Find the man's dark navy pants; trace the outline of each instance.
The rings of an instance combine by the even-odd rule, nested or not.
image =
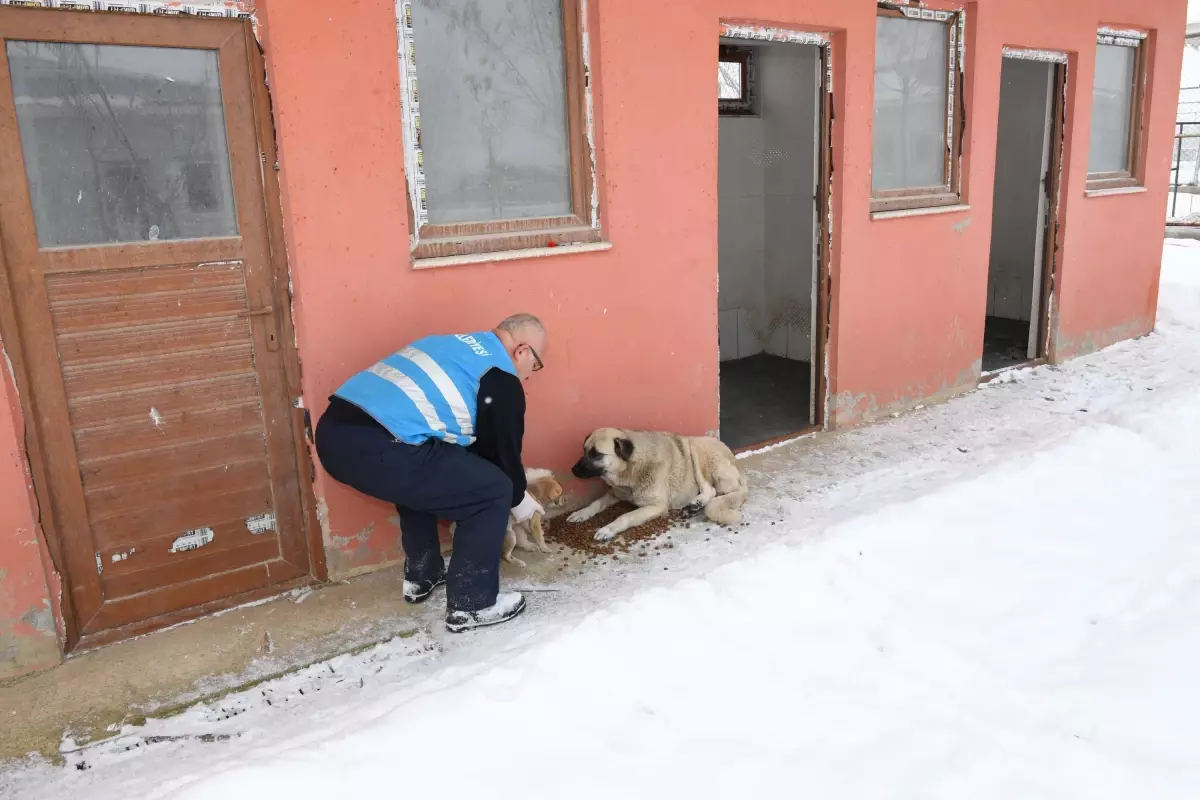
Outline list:
[[[513,489],[511,481],[498,467],[460,446],[434,440],[415,446],[399,442],[384,428],[356,407],[335,398],[318,423],[314,441],[323,468],[336,480],[364,494],[394,505],[399,511],[407,581],[437,581],[444,569],[437,532],[438,519],[457,522],[453,552],[447,576],[447,606],[449,610],[477,611],[495,604],[499,586],[499,563],[508,520]]]

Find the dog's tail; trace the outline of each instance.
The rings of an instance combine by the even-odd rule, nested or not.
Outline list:
[[[748,497],[748,482],[743,474],[737,469],[736,487],[733,491],[715,497],[704,507],[705,515],[712,521],[722,525],[734,525],[741,521],[741,509]]]

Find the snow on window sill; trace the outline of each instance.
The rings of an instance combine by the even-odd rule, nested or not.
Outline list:
[[[872,220],[881,220],[954,213],[958,212],[969,211],[972,207],[966,203],[955,205],[897,210],[893,211],[873,212],[871,216]]]
[[[1086,190],[1084,196],[1088,198],[1146,193],[1149,190],[1144,186],[1132,186],[1130,187],[1121,187],[1115,188]]]
[[[606,251],[612,248],[611,242],[602,241],[582,244],[566,244],[554,247],[545,247],[453,256],[417,259],[412,262],[414,269],[426,269],[499,262],[513,261],[555,256]]]

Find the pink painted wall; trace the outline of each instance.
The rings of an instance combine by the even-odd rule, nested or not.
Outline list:
[[[527,463],[566,470],[587,431],[598,425],[641,426],[700,433],[717,428],[717,131],[713,79],[720,19],[748,20],[833,32],[835,57],[835,239],[830,372],[830,424],[840,428],[972,388],[978,379],[986,296],[1001,51],[1005,45],[1058,49],[1071,54],[1060,279],[1051,353],[1063,359],[1152,329],[1175,93],[1180,72],[1186,0],[1131,4],[1124,0],[981,0],[967,4],[965,199],[971,209],[944,215],[873,221],[869,213],[875,7],[873,0],[699,0],[685,4],[648,4],[631,0],[589,0],[604,229],[612,251],[415,272],[409,261],[394,0],[258,0],[280,142],[287,235],[306,400],[316,420],[339,381],[420,334],[484,328],[514,310],[542,314],[552,335],[546,370],[529,384]],[[1153,30],[1145,157],[1148,191],[1119,197],[1084,198],[1095,33],[1103,23]],[[319,472],[315,491],[326,508],[330,569],[337,576],[398,557],[393,511],[334,484]]]
[[[23,417],[11,374],[4,364],[1,391],[13,414],[0,414],[0,680],[57,664],[60,660],[58,591],[59,585],[56,575],[48,583],[46,567],[49,563],[31,507],[32,486],[26,470]]]

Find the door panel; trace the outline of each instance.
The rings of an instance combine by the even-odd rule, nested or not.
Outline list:
[[[1040,165],[1041,179],[1039,186],[1037,226],[1034,251],[1034,278],[1031,292],[1030,325],[1026,356],[1031,360],[1040,357],[1040,338],[1041,328],[1039,321],[1042,310],[1043,269],[1045,262],[1045,238],[1049,207],[1050,173],[1053,124],[1054,94],[1056,66],[1052,64],[1047,64],[1045,118],[1043,137],[1042,156]]]
[[[29,386],[21,387],[28,418],[44,456],[52,517],[70,589],[77,636],[85,636],[292,580],[310,572],[290,404],[278,324],[287,303],[272,274],[245,23],[223,20],[138,17],[0,8],[0,26],[5,38],[0,68],[0,230]]]

